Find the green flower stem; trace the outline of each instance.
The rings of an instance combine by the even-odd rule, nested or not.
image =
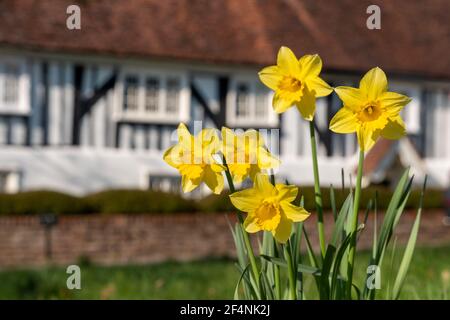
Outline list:
[[[322,257],[322,259],[325,255],[326,248],[325,245],[325,237],[323,219],[323,213],[322,196],[320,187],[319,170],[318,168],[317,151],[315,135],[314,122],[309,120],[310,131],[311,147],[313,168],[314,178],[315,198],[316,208],[318,216],[318,230],[319,240]]]
[[[253,275],[255,283],[259,286],[257,287],[260,288],[259,273],[258,268],[252,246],[250,241],[249,234],[245,231],[244,224],[244,219],[241,212],[237,210],[237,214],[245,244]],[[225,172],[228,184],[231,192],[235,192],[234,183],[227,164],[224,156],[223,158],[223,163],[226,168]]]
[[[275,294],[276,299],[281,300],[282,298],[282,294],[280,276],[280,268],[278,265],[274,264],[273,263],[274,272],[274,276]],[[275,239],[273,239],[274,252],[276,257],[279,257],[279,253]]]
[[[350,246],[349,250],[348,263],[348,268],[347,291],[348,297],[351,298],[352,281],[354,265],[355,256],[356,248],[356,232],[358,225],[358,221],[359,205],[361,194],[361,185],[363,172],[364,152],[363,150],[360,150],[359,155],[359,159],[355,192],[353,212],[352,215],[351,228],[350,232],[354,234]]]
[[[290,243],[289,239],[285,246],[284,247],[284,252],[287,265],[288,269],[289,294],[289,300],[295,300],[297,299],[296,278],[293,263],[291,249]]]

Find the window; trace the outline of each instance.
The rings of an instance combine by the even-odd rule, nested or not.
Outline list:
[[[21,172],[15,171],[11,171],[7,169],[5,170],[1,169],[3,170],[0,170],[0,193],[14,193],[20,191],[20,188]]]
[[[158,79],[156,78],[148,78],[146,84],[145,107],[145,111],[148,112],[158,112],[159,108],[159,102],[160,84]]]
[[[4,87],[3,102],[9,104],[18,102],[18,87],[19,69],[17,65],[13,64],[8,64],[5,66],[4,81]]]
[[[166,109],[167,113],[174,114],[178,113],[179,109],[179,98],[180,84],[178,79],[172,78],[167,80],[167,104]]]
[[[153,191],[160,191],[172,193],[180,193],[181,189],[181,182],[180,177],[174,176],[155,175],[151,175],[149,178],[149,189]]]
[[[255,110],[255,118],[260,119],[265,119],[267,115],[267,111],[268,99],[267,90],[260,85],[257,85],[256,93]]]
[[[252,126],[269,127],[273,127],[278,125],[278,117],[275,113],[270,112],[271,106],[271,101],[272,92],[253,77],[249,78],[241,77],[236,82],[232,82],[232,86],[230,98],[228,104],[231,111],[227,113],[227,121],[230,125],[248,127]]]
[[[124,90],[124,104],[123,106],[124,110],[131,111],[137,111],[138,109],[138,79],[135,77],[128,77],[125,79]]]
[[[250,114],[250,100],[249,89],[247,85],[245,84],[240,84],[237,86],[236,105],[236,117],[240,118],[247,118]]]
[[[187,102],[183,88],[186,86],[185,81],[181,74],[177,75],[172,74],[168,75],[159,71],[153,70],[147,73],[140,71],[126,73],[120,82],[123,87],[119,92],[121,101],[117,109],[117,117],[128,121],[145,122],[172,123],[185,122],[189,115]]]

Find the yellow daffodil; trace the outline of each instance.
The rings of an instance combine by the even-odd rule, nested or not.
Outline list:
[[[165,152],[163,159],[171,166],[177,169],[182,176],[182,188],[184,192],[189,192],[193,190],[203,182],[215,193],[218,194],[223,190],[224,183],[222,173],[225,169],[224,165],[217,164],[214,160],[213,156],[220,151],[221,147],[220,141],[214,129],[204,129],[195,136],[191,135],[185,125],[181,123],[177,130],[179,143],[171,147]]]
[[[241,134],[235,134],[231,129],[223,127],[222,130],[223,152],[230,172],[235,183],[240,183],[248,177],[254,179],[255,175],[263,170],[279,167],[280,161],[276,158],[267,150],[263,137],[255,130],[248,130]]]
[[[315,103],[316,97],[321,97],[329,95],[332,91],[331,87],[319,77],[322,67],[322,63],[321,58],[317,55],[305,55],[298,60],[293,52],[289,48],[282,46],[279,51],[277,58],[277,65],[267,67],[259,72],[260,79],[266,86],[275,91],[273,99],[273,107],[276,113],[282,113],[295,104],[303,117],[308,121],[312,121],[315,113]]]
[[[257,174],[255,179],[253,188],[233,193],[230,197],[232,204],[238,209],[244,212],[248,213],[244,223],[245,230],[250,233],[254,233],[263,230],[272,232],[276,240],[281,243],[285,243],[289,239],[291,232],[292,222],[299,222],[305,220],[310,215],[304,208],[295,206],[291,202],[296,199],[298,191],[298,187],[279,184],[273,185],[270,183],[267,175]]]
[[[388,92],[388,82],[385,74],[380,68],[376,67],[367,72],[361,80],[359,88],[347,87],[336,87],[335,91],[343,102],[343,107],[336,114],[330,122],[330,129],[337,133],[348,133],[357,132],[358,141],[361,149],[367,152],[373,146],[380,136],[389,139],[398,139],[405,135],[406,132],[404,123],[400,116],[400,112],[405,105],[409,103],[411,99],[404,95],[393,92]]]

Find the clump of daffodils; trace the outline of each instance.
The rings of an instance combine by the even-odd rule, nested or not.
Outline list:
[[[330,94],[334,91],[320,76],[322,61],[318,55],[306,55],[299,58],[287,47],[280,47],[277,58],[277,64],[263,69],[259,72],[260,81],[274,91],[273,110],[280,114],[295,105],[301,116],[310,123],[312,159],[315,184],[318,233],[321,250],[317,258],[302,224],[311,214],[297,202],[298,190],[297,186],[275,183],[275,176],[268,177],[272,170],[280,166],[280,160],[270,152],[260,134],[254,129],[238,134],[225,126],[221,131],[209,128],[192,135],[184,124],[180,124],[177,130],[179,142],[165,152],[164,159],[169,165],[178,170],[182,178],[182,188],[184,192],[190,192],[204,183],[215,195],[223,192],[225,179],[231,192],[230,201],[237,210],[238,223],[233,230],[245,299],[302,299],[304,293],[298,278],[302,271],[320,278],[316,283],[320,298],[329,299],[375,298],[376,292],[369,288],[358,288],[353,277],[353,273],[358,233],[362,232],[358,222],[359,204],[364,156],[380,138],[398,139],[405,135],[405,125],[400,116],[400,111],[412,100],[401,94],[389,91],[386,74],[378,67],[369,70],[363,77],[358,88],[340,86],[333,89],[344,104],[330,122],[330,130],[342,134],[356,133],[360,148],[357,179],[354,194],[350,193],[342,207],[333,228],[333,234],[328,244],[325,238],[319,175],[314,128],[314,116],[316,108],[316,99]],[[371,265],[380,265],[392,233],[403,209],[402,202],[409,197],[411,184],[406,171],[398,185],[385,216],[379,240],[374,241]],[[398,298],[414,248],[420,217],[420,208],[403,259],[392,289],[392,297]],[[249,235],[262,232],[263,236],[260,254],[261,263],[257,263]],[[300,242],[303,235],[306,240],[310,266],[300,261]],[[236,191],[235,184],[241,184],[247,180],[252,180],[253,187]],[[287,270],[287,283],[280,282],[280,272]],[[239,298],[239,290],[234,296]]]

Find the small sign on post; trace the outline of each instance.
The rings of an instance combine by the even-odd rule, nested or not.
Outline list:
[[[49,214],[42,214],[40,217],[40,221],[41,225],[43,225],[45,229],[45,245],[44,249],[45,251],[45,255],[48,260],[51,260],[52,256],[51,229],[53,226],[57,224],[58,220],[56,215],[51,213],[47,213]]]

